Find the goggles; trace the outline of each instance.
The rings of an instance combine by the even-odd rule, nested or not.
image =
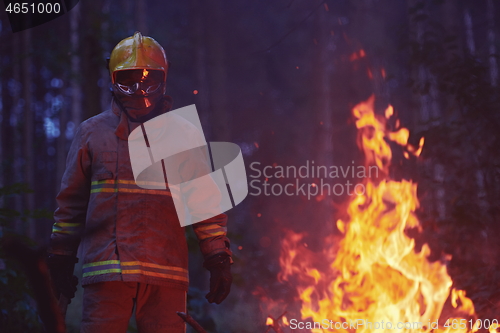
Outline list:
[[[124,70],[115,72],[115,86],[120,92],[126,95],[134,95],[137,91],[142,92],[141,95],[146,96],[156,93],[161,88],[164,81],[164,72],[160,70],[136,69],[132,70]]]

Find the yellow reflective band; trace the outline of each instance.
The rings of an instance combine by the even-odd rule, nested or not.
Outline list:
[[[212,225],[211,225],[196,227],[197,232],[198,231],[204,231],[214,229],[220,228],[224,228],[226,227],[222,227],[216,224]]]
[[[95,181],[91,182],[91,185],[108,184],[115,184],[115,180],[102,180],[100,181]]]
[[[164,182],[145,181],[124,180],[123,180],[118,180],[118,184],[123,184],[142,185],[146,185],[159,186],[166,187],[166,183]]]
[[[52,231],[53,233],[70,234],[76,234],[77,232],[78,231],[68,230],[63,230],[55,226],[53,226]]]
[[[164,195],[171,196],[170,192],[166,190],[157,190],[141,189],[119,188],[96,188],[98,189],[93,189],[89,192],[92,193],[109,192],[136,193],[149,194],[158,195]]]
[[[164,182],[143,181],[126,180],[102,180],[98,181],[95,181],[91,182],[91,185],[110,184],[119,184],[138,185],[149,185],[162,186],[166,186],[166,183]]]
[[[118,189],[116,188],[100,188],[96,189],[92,189],[90,192],[92,193],[107,192],[118,192]]]
[[[167,185],[168,184],[164,182],[160,182],[144,181],[137,181],[139,182],[135,182],[135,184],[140,185],[146,185],[159,186],[166,187]]]
[[[121,271],[121,269],[120,268],[117,268],[113,269],[108,269],[95,271],[83,273],[83,277],[98,275],[102,274],[111,273],[120,273]]]
[[[225,231],[222,231],[214,233],[210,233],[203,235],[199,236],[198,235],[199,239],[203,240],[207,238],[213,237],[221,235],[224,235],[225,233]]]
[[[102,261],[90,263],[84,264],[82,268],[93,267],[102,265],[115,264],[120,264],[120,261],[118,260],[108,260],[106,261]]]
[[[153,194],[160,195],[166,195],[170,196],[171,195],[169,191],[163,190],[158,190],[140,189],[136,189],[122,188],[118,188],[118,192],[135,193]]]
[[[137,183],[133,180],[117,180],[117,183],[122,184],[130,184],[134,185]]]
[[[169,266],[165,266],[151,263],[147,263],[138,261],[134,261],[132,262],[123,262],[122,261],[121,266],[139,266],[155,268],[163,269],[167,270],[183,272],[183,273],[187,273],[189,271],[185,269],[180,267]]]
[[[187,269],[181,268],[182,267],[167,266],[137,261],[127,262],[121,262],[118,260],[108,260],[106,261],[102,261],[90,263],[83,265],[83,271],[84,269],[83,277],[99,275],[109,273],[134,274],[140,274],[150,276],[165,278],[188,282],[189,281]],[[159,272],[154,272],[141,269],[123,269],[124,266],[140,266],[161,269],[168,271],[163,273]],[[95,271],[84,272],[93,267],[103,268]],[[110,265],[120,265],[120,268],[116,267],[110,269]],[[176,276],[175,272],[182,274]],[[170,271],[170,274],[167,272]]]
[[[188,281],[188,277],[184,276],[180,276],[169,274],[161,273],[146,271],[138,269],[134,270],[127,270],[123,269],[121,274],[139,274],[151,276],[158,277],[173,279],[183,281]]]
[[[61,222],[57,222],[53,224],[59,227],[77,227],[81,225],[81,223],[75,223]]]

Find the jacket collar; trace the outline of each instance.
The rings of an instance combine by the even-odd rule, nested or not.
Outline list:
[[[123,140],[127,140],[129,135],[129,131],[128,120],[126,114],[122,112],[120,108],[116,102],[113,97],[111,104],[112,103],[111,109],[114,114],[119,117],[119,121],[118,125],[115,130],[115,135],[119,138]]]

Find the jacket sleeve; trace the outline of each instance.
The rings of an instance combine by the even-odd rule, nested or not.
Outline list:
[[[212,218],[197,223],[193,225],[193,229],[198,239],[199,243],[200,249],[206,259],[218,253],[225,252],[231,255],[230,242],[227,236],[227,214],[220,214]]]
[[[209,163],[208,150],[203,146],[186,153],[181,166],[181,177],[184,182],[181,186],[185,203],[191,215],[203,220],[192,225],[199,242],[200,249],[205,259],[222,252],[225,252],[231,255],[230,246],[230,242],[227,236],[227,215],[221,212],[221,193],[215,182],[208,175],[212,171]],[[203,216],[210,216],[204,220]],[[199,182],[201,176],[204,180]]]
[[[67,255],[76,255],[77,251],[84,228],[88,203],[90,194],[91,162],[91,155],[88,148],[87,139],[88,135],[84,128],[84,123],[77,130],[68,154],[66,164],[66,169],[62,179],[60,191],[56,199],[58,206],[54,214],[55,223],[53,225],[48,253]]]

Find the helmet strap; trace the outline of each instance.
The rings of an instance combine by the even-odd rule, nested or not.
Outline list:
[[[131,116],[120,100],[112,89],[111,94],[113,99],[116,103],[121,111],[124,112],[130,121],[135,122],[143,123],[151,119],[152,119],[168,110],[170,105],[170,101],[169,101],[163,96],[158,102],[155,108],[150,112],[144,116],[135,118]]]

